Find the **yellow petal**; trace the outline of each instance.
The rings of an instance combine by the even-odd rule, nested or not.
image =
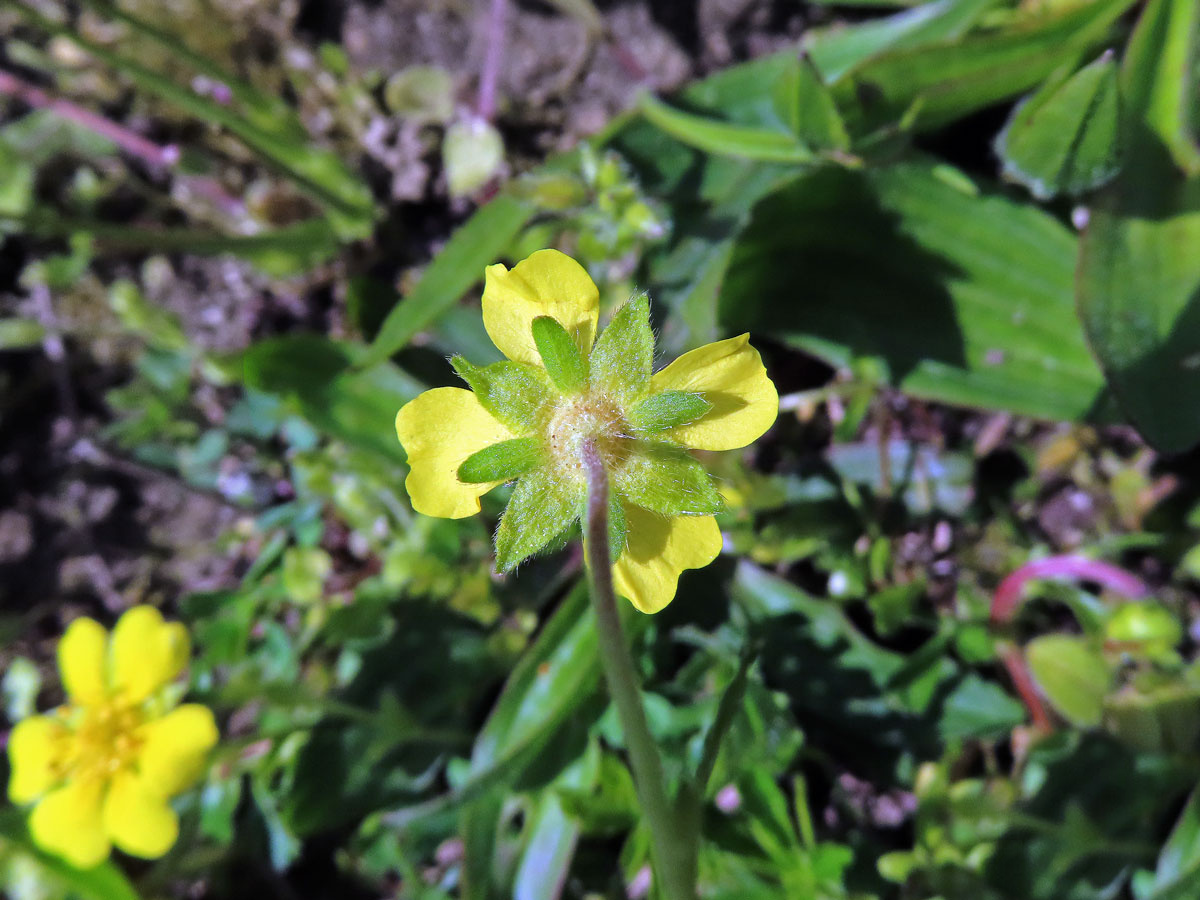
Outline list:
[[[484,325],[495,345],[511,360],[539,365],[543,364],[532,336],[532,320],[540,316],[552,316],[574,337],[585,360],[595,338],[599,312],[599,294],[596,286],[584,268],[572,258],[553,248],[534,252],[510,271],[501,263],[486,268],[482,307]]]
[[[32,716],[21,721],[14,727],[9,737],[8,750],[11,772],[8,787],[8,795],[11,801],[17,804],[29,803],[46,792],[58,782],[63,755],[68,748],[65,742],[69,734],[62,723],[49,716]]]
[[[138,769],[141,779],[162,795],[169,797],[187,788],[198,779],[203,772],[207,752],[217,743],[218,733],[212,712],[207,708],[197,704],[184,704],[161,718],[149,722],[140,729],[138,734],[142,742],[138,757]]]
[[[687,516],[665,517],[628,504],[625,508],[627,531],[627,546],[614,566],[614,583],[618,593],[630,600],[643,613],[655,613],[665,607],[674,596],[681,571],[705,566],[715,559],[723,545],[720,531],[713,516]]]
[[[133,773],[126,770],[119,773],[112,780],[104,802],[103,813],[104,828],[114,844],[126,853],[143,858],[156,858],[165,854],[178,838],[178,821],[166,798]]]
[[[120,692],[124,699],[135,703],[145,699],[175,678],[186,664],[190,650],[187,630],[177,623],[166,623],[157,609],[151,606],[141,605],[127,610],[118,621],[114,629],[109,648],[110,681],[115,692]]]
[[[29,818],[29,827],[32,838],[43,849],[62,857],[78,868],[91,868],[106,859],[110,851],[110,842],[105,832],[102,815],[103,782],[95,778],[69,782],[46,796],[37,804]]]
[[[471,391],[457,388],[438,388],[423,393],[402,407],[396,418],[397,434],[408,455],[410,471],[405,483],[414,509],[426,515],[450,518],[462,518],[480,511],[479,497],[502,482],[464,483],[458,480],[457,470],[469,456],[486,447],[516,437],[485,410]]]
[[[70,623],[57,648],[58,664],[64,687],[71,700],[78,705],[94,705],[103,702],[108,690],[105,665],[107,645],[107,632],[101,625],[89,618],[79,618]]]
[[[702,393],[714,407],[699,420],[670,430],[665,434],[691,448],[706,450],[727,450],[745,446],[757,439],[774,423],[778,412],[778,395],[774,385],[767,375],[759,354],[748,342],[748,333],[739,336],[703,346],[683,355],[652,377],[651,385],[654,392],[673,390]]]

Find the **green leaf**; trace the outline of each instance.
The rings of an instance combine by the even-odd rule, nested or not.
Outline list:
[[[1192,132],[1196,105],[1200,97],[1194,67],[1200,60],[1200,7],[1192,0],[1151,0],[1145,7],[1128,45],[1122,71],[1123,98],[1135,129],[1132,139],[1137,145],[1159,142],[1168,149],[1177,165],[1192,175],[1200,174],[1200,149]]]
[[[699,393],[676,391],[666,391],[647,398],[631,411],[629,418],[630,424],[641,433],[650,434],[659,432],[695,421],[712,409],[712,404]]]
[[[550,466],[529,473],[517,483],[500,522],[496,536],[496,571],[502,573],[509,572],[527,558],[541,551],[562,534],[581,515],[583,499],[581,486],[562,479],[559,473]]]
[[[996,148],[1007,176],[1027,186],[1037,199],[1046,200],[1063,193],[1076,195],[1100,186],[1115,176],[1120,166],[1120,130],[1116,63],[1106,54],[1062,83],[1049,82],[1036,94],[1017,107],[997,142]]]
[[[795,132],[802,141],[817,150],[849,150],[850,138],[841,115],[830,91],[809,58],[805,57],[797,62],[796,67],[782,79],[779,88],[793,112],[792,124]]]
[[[482,278],[485,267],[494,262],[517,235],[537,210],[533,204],[501,193],[479,209],[455,233],[426,269],[416,287],[389,312],[361,364],[368,366],[387,358],[402,348],[418,333],[429,326],[444,312],[454,306],[466,291]]]
[[[689,514],[715,514],[723,508],[722,500],[705,468],[684,449],[671,445],[644,440],[631,441],[628,455],[613,476],[613,484],[629,502],[666,516]]]
[[[547,316],[539,316],[533,320],[531,328],[534,341],[547,373],[556,386],[565,393],[575,393],[585,384],[587,377],[587,367],[575,340],[555,318]]]
[[[463,462],[458,470],[458,478],[465,483],[506,482],[525,474],[544,462],[543,448],[538,438],[530,436],[517,438],[492,445],[474,453]]]
[[[89,869],[77,869],[57,856],[44,852],[33,843],[28,834],[22,812],[12,808],[0,810],[0,857],[8,857],[13,850],[30,857],[43,879],[45,886],[54,888],[84,900],[139,900],[140,895],[117,866],[109,860]]]
[[[1200,280],[1200,176],[1185,177],[1176,169],[1186,138],[1178,121],[1187,93],[1188,71],[1162,67],[1163,54],[1174,59],[1189,48],[1194,60],[1199,39],[1196,4],[1155,1],[1147,6],[1132,38],[1121,75],[1126,108],[1128,159],[1121,176],[1095,205],[1081,243],[1077,286],[1079,311],[1089,340],[1125,412],[1149,442],[1168,453],[1186,450],[1200,439]]]
[[[980,193],[957,171],[921,160],[857,172],[827,169],[801,176],[760,203],[738,244],[721,292],[723,321],[728,329],[763,331],[841,367],[867,358],[876,361],[894,384],[911,394],[944,402],[1016,412],[1050,419],[1081,419],[1093,414],[1104,383],[1078,329],[1072,287],[1076,239],[1058,221],[1038,209]]]
[[[539,424],[552,398],[545,374],[534,366],[506,360],[478,368],[459,355],[450,360],[456,371],[470,387],[483,407],[500,421],[517,431],[529,431]]]
[[[627,539],[627,522],[624,510],[624,500],[619,491],[615,489],[609,491],[609,507],[608,532],[611,558],[614,563],[618,560],[626,545]]]
[[[750,160],[797,164],[814,162],[817,157],[795,134],[741,125],[688,113],[668,105],[648,94],[643,94],[639,106],[646,119],[661,130],[685,144],[710,153],[744,158]]]
[[[1151,891],[1145,900],[1185,900],[1195,896],[1200,889],[1200,791],[1194,791],[1161,850],[1158,859]]]
[[[1097,0],[1049,14],[1040,11],[1018,14],[1008,26],[954,40],[889,51],[850,70],[833,84],[833,93],[853,134],[866,134],[908,118],[917,132],[933,129],[1029,90],[1061,67],[1071,63],[1104,41],[1112,24],[1133,4],[1135,0]]]
[[[804,44],[806,52],[827,82],[834,82],[855,66],[888,50],[918,48],[959,38],[972,28],[998,0],[937,0],[882,19],[876,19],[849,26],[843,25],[811,30],[806,34]]]
[[[589,375],[592,385],[609,391],[621,398],[635,398],[641,396],[649,384],[654,354],[654,338],[649,319],[649,298],[643,294],[630,300],[620,309],[597,339],[589,360]]]
[[[1084,638],[1068,635],[1051,634],[1036,638],[1025,647],[1025,654],[1031,673],[1053,707],[1071,723],[1083,727],[1099,725],[1102,716],[1105,698],[1111,686],[1112,674],[1103,658]]]
[[[1026,711],[1024,706],[993,682],[986,681],[973,674],[967,676],[946,698],[938,725],[939,733],[944,741],[973,738],[991,739],[1002,736],[1025,721]]]
[[[46,334],[46,329],[37,321],[30,319],[10,317],[12,318],[0,318],[0,350],[23,349],[40,345]]]

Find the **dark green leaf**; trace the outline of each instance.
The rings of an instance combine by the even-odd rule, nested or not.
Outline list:
[[[564,532],[582,512],[582,487],[560,477],[560,473],[550,466],[530,473],[520,480],[514,490],[498,527],[496,538],[496,570],[501,573],[510,571],[527,558],[541,551]]]
[[[982,195],[960,174],[943,166],[915,162],[858,172],[828,169],[803,176],[762,202],[741,239],[722,290],[722,312],[728,329],[767,332],[841,366],[864,357],[878,360],[893,382],[912,394],[942,401],[1057,419],[1077,419],[1091,415],[1104,384],[1080,333],[1073,303],[1073,262],[1076,244],[1072,234],[1050,216],[999,197]]]
[[[1062,83],[1051,82],[1017,108],[997,142],[997,152],[1003,160],[1005,174],[1028,187],[1036,198],[1045,200],[1062,193],[1079,194],[1099,186],[1112,178],[1120,167],[1120,128],[1116,63],[1106,54]]]
[[[613,475],[614,486],[629,502],[665,516],[687,514],[714,514],[724,508],[721,499],[704,467],[684,449],[671,445],[644,440],[632,441],[628,454]]]
[[[858,65],[836,81],[832,91],[852,133],[865,134],[880,128],[892,128],[907,116],[917,131],[934,129],[966,115],[1026,92],[1052,73],[1103,42],[1112,24],[1133,4],[1134,0],[1100,0],[1049,14],[1040,10],[1017,15],[1008,26],[950,41],[892,51]]]
[[[538,438],[530,436],[504,441],[485,448],[473,454],[460,465],[457,476],[463,483],[485,483],[511,480],[525,474],[544,462],[543,448]]]
[[[1195,790],[1181,813],[1170,835],[1161,850],[1155,871],[1152,890],[1146,900],[1185,900],[1195,896],[1200,889],[1200,792]]]
[[[1025,721],[1026,713],[1025,707],[993,682],[985,681],[975,675],[968,675],[951,693],[946,699],[938,725],[940,734],[944,740],[975,738],[987,739],[1000,737]]]
[[[560,390],[566,393],[574,393],[583,387],[587,379],[587,368],[576,341],[555,318],[547,316],[541,316],[534,319],[531,327],[535,343],[549,377]]]
[[[461,356],[457,356],[450,360],[456,371],[470,387],[483,407],[498,419],[517,431],[529,431],[540,423],[551,400],[550,390],[544,372],[531,365],[506,360],[483,367],[476,367]]]
[[[614,393],[617,397],[631,399],[639,397],[649,384],[654,354],[654,338],[649,319],[649,299],[643,294],[627,302],[615,315],[596,341],[589,360],[589,375],[592,385]]]
[[[641,402],[630,414],[629,419],[634,428],[646,434],[656,433],[695,421],[712,409],[712,405],[701,394],[681,391],[667,391],[652,396]]]

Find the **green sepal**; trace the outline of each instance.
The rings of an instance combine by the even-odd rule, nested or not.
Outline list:
[[[577,484],[563,481],[549,466],[532,472],[517,482],[496,533],[496,572],[506,574],[527,558],[553,545],[571,528],[582,512],[583,492]]]
[[[589,361],[591,383],[622,398],[632,399],[642,396],[647,390],[651,375],[654,352],[654,339],[649,320],[649,300],[644,294],[632,299],[619,310],[597,340]]]
[[[610,550],[610,558],[614,563],[619,559],[625,548],[627,536],[627,524],[624,509],[624,500],[618,491],[610,490],[609,497],[608,530]]]
[[[451,364],[476,395],[481,405],[497,419],[514,430],[525,431],[538,427],[544,411],[552,398],[550,385],[543,372],[535,366],[511,361],[502,361],[478,368],[461,356],[451,358]]]
[[[629,421],[634,428],[645,434],[651,434],[696,421],[711,410],[714,406],[699,393],[679,391],[666,391],[647,398],[630,412]]]
[[[661,442],[639,440],[634,442],[626,461],[615,474],[614,484],[629,502],[663,515],[700,514],[715,514],[723,508],[723,503],[708,474],[700,463],[681,447]]]
[[[583,387],[587,379],[587,367],[575,340],[556,319],[548,316],[534,318],[531,326],[533,338],[550,380],[564,393],[575,393]]]
[[[464,483],[484,483],[508,481],[530,472],[546,460],[540,439],[529,436],[493,444],[471,455],[458,467],[458,479]]]

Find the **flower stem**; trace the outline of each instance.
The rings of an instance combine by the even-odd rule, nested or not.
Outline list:
[[[665,776],[656,743],[649,730],[635,673],[634,663],[622,629],[614,591],[608,531],[609,486],[606,468],[593,443],[588,440],[583,449],[588,489],[585,534],[585,547],[591,599],[596,620],[599,647],[609,691],[618,713],[628,751],[638,798],[649,828],[655,876],[665,900],[695,900],[695,850],[689,839],[692,829],[682,828],[668,795]]]

